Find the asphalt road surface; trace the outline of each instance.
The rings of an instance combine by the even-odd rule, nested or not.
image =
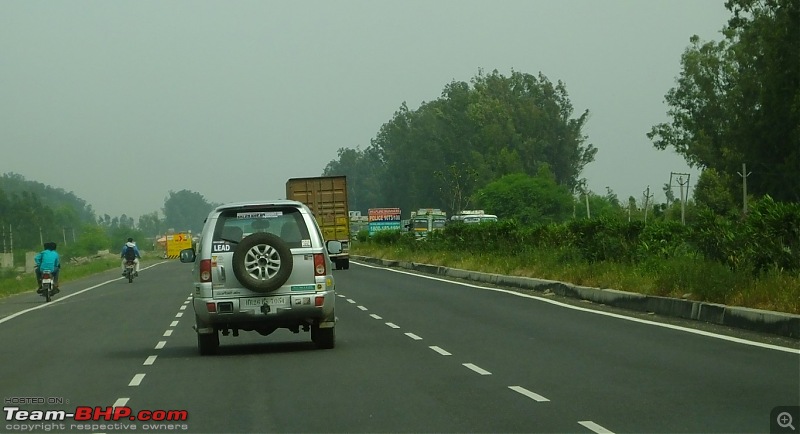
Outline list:
[[[2,432],[288,432],[615,432],[769,432],[778,406],[800,406],[800,351],[795,347],[739,338],[597,309],[592,307],[350,262],[350,269],[337,271],[337,345],[333,350],[316,350],[308,334],[280,330],[266,337],[250,332],[222,338],[219,356],[198,356],[190,296],[190,265],[169,261],[144,269],[132,285],[112,271],[63,285],[54,302],[46,305],[33,291],[0,300],[0,393],[4,400]],[[133,411],[116,420],[102,412],[114,406]],[[55,421],[60,411],[79,415]],[[800,423],[791,407],[792,427]]]

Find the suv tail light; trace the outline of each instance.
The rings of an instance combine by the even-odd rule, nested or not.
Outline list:
[[[212,281],[211,268],[211,261],[212,260],[208,259],[201,260],[199,265],[200,275],[200,281],[206,283]]]
[[[324,254],[314,254],[314,268],[315,276],[323,276],[327,274],[326,271],[325,257]]]

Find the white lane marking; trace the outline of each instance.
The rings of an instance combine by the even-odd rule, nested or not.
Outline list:
[[[67,295],[61,296],[48,303],[43,303],[33,307],[15,313],[0,319],[0,324],[27,313],[56,304],[70,298],[91,290],[111,283],[124,278],[122,276],[84,289]],[[146,269],[169,262],[168,260],[163,262],[157,263],[141,269]]]
[[[431,276],[422,275],[394,269],[355,262],[356,265],[393,272],[404,274],[421,278],[481,289],[509,294],[515,296],[532,299],[562,307],[574,310],[581,311],[593,314],[607,316],[623,320],[665,328],[671,329],[737,343],[768,349],[786,352],[796,354],[800,354],[800,349],[796,349],[746,340],[738,338],[670,324],[661,323],[643,319],[607,312],[599,311],[587,308],[579,307],[538,296],[520,293],[509,290],[488,287],[443,279]]]
[[[180,318],[183,316],[183,312],[178,312],[180,313],[177,313],[175,317]]]
[[[429,346],[429,348],[443,356],[449,356],[452,354],[437,346]]]
[[[345,295],[341,294],[337,294],[337,297],[343,298],[347,297]]]
[[[596,433],[601,434],[613,434],[613,432],[591,421],[579,421],[578,423],[583,426]]]
[[[481,375],[491,375],[491,372],[485,370],[471,363],[463,363],[462,365],[475,372]]]
[[[133,379],[130,381],[129,386],[139,386],[146,375],[144,373],[140,373],[135,375],[134,375]]]
[[[183,304],[185,305],[180,306],[180,310],[185,310],[187,306],[188,305]]]
[[[359,305],[358,307],[357,305],[357,308],[363,311],[367,311],[368,309],[364,306]]]
[[[387,322],[386,325],[390,327],[395,329],[399,329],[400,327],[393,323],[389,322]]]
[[[167,329],[163,335],[164,337],[168,337],[172,335],[173,330],[169,329],[168,330]]]
[[[540,395],[526,389],[520,386],[509,386],[509,390],[510,389],[532,399],[538,402],[548,402],[548,399]]]
[[[165,346],[166,342],[167,341],[160,341],[156,344],[155,349],[161,349]]]
[[[148,365],[153,365],[157,357],[158,356],[153,355],[148,357],[147,358],[143,364],[143,365],[147,366]]]
[[[347,299],[348,302],[352,304],[357,303],[352,299]]]
[[[186,305],[190,303],[190,300],[187,299],[183,304]]]
[[[119,398],[116,400],[112,406],[113,407],[121,407],[126,406],[130,398],[125,397],[123,398]]]
[[[170,325],[170,327],[176,327],[178,325],[179,321],[172,321]]]
[[[187,300],[191,300],[193,297],[193,295],[189,295],[187,298]]]
[[[415,340],[422,340],[423,338],[413,333],[412,333],[408,332],[410,333],[405,333],[406,336]]]
[[[375,314],[370,314],[370,318],[371,317],[377,320],[383,319],[381,317]]]

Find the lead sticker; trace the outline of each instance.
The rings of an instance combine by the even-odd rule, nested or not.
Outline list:
[[[212,246],[212,252],[215,253],[220,253],[231,252],[235,249],[234,248],[231,244],[225,241],[213,241]]]

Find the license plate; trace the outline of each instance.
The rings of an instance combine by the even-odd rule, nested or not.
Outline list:
[[[240,300],[240,306],[244,308],[255,307],[260,307],[264,305],[275,306],[284,306],[288,305],[288,297],[284,296],[275,296],[273,297],[245,298]]]

